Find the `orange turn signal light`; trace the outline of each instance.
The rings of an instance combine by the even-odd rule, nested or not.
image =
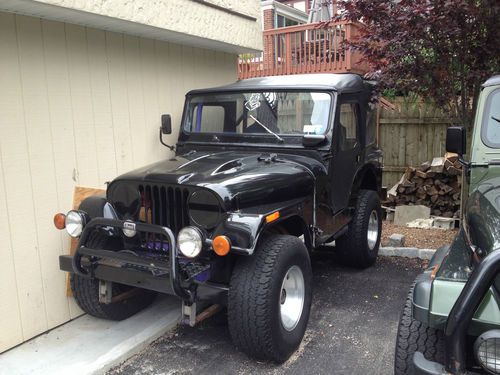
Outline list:
[[[276,220],[280,217],[280,213],[281,212],[277,211],[271,214],[266,216],[266,223],[268,223],[272,222]]]
[[[225,256],[230,252],[231,248],[231,244],[229,238],[221,235],[222,236],[217,236],[213,239],[212,244],[213,249],[216,254],[220,256]]]
[[[57,229],[61,230],[65,228],[65,223],[66,215],[62,213],[56,213],[53,219],[54,224]]]

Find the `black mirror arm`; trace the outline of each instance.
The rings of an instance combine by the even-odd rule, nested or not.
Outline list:
[[[462,155],[459,155],[458,160],[461,165],[465,168],[469,169],[471,165],[471,162],[464,159]]]
[[[162,129],[160,126],[159,135],[160,143],[168,148],[173,151],[175,151],[175,147],[167,144],[163,141],[162,134]]]

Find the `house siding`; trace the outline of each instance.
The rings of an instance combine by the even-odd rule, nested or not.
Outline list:
[[[31,17],[0,12],[0,79],[2,93],[0,97],[0,244],[0,353],[81,314],[73,299],[66,297],[66,274],[58,270],[58,256],[68,252],[69,237],[53,228],[52,219],[54,212],[66,211],[71,207],[74,186],[105,187],[105,182],[128,170],[169,156],[171,152],[157,142],[161,113],[171,113],[175,133],[166,137],[171,144],[175,143],[185,94],[189,89],[227,83],[236,80],[236,55],[180,45]]]

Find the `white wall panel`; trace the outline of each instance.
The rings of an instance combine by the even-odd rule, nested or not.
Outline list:
[[[51,21],[0,12],[0,81],[2,85],[0,102],[0,244],[0,352],[81,314],[73,300],[66,297],[65,274],[58,269],[58,255],[67,253],[70,244],[67,236],[53,228],[52,217],[55,212],[70,210],[74,186],[104,187],[104,183],[131,169],[170,156],[170,151],[159,144],[158,135],[161,113],[171,113],[175,134],[165,137],[171,144],[175,143],[185,94],[189,89],[227,83],[236,79],[235,55],[194,48]]]

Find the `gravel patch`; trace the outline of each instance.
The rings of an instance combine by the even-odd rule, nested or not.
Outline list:
[[[447,230],[439,229],[430,229],[410,228],[402,226],[397,226],[392,223],[387,222],[383,222],[381,246],[388,246],[388,240],[391,235],[397,233],[405,236],[405,246],[408,247],[422,249],[436,249],[442,246],[451,244],[458,230],[458,229]]]

